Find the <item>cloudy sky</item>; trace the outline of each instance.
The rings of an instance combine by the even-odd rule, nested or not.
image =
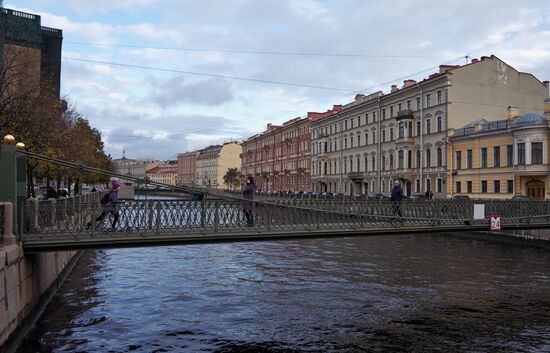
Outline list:
[[[178,153],[234,139],[243,139],[263,130],[269,121],[277,124],[312,111],[325,111],[334,104],[344,104],[352,100],[356,92],[388,91],[392,83],[401,84],[404,78],[423,79],[443,63],[463,64],[465,55],[476,57],[494,54],[521,71],[531,72],[542,80],[550,80],[550,0],[408,0],[396,1],[352,0],[93,0],[4,0],[5,7],[42,15],[42,25],[63,29],[62,94],[67,96],[103,135],[107,150],[114,158],[120,157],[124,148],[128,157],[174,158]]]

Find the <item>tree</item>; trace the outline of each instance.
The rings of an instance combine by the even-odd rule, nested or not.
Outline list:
[[[223,178],[224,182],[224,184],[230,188],[230,189],[234,189],[238,187],[241,184],[240,179],[240,174],[237,168],[229,168]]]

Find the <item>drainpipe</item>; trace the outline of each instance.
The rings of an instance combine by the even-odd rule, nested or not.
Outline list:
[[[342,169],[343,157],[343,130],[342,117],[338,111],[336,114],[339,117],[337,126],[340,125],[340,151],[339,172],[339,184],[340,184],[339,188],[341,193],[344,194],[344,192],[342,188],[342,175],[343,167]]]
[[[421,97],[420,104],[420,139],[420,149],[421,153],[420,158],[420,182],[421,190],[418,191],[423,193],[424,185],[423,181],[424,157],[423,135],[424,134],[423,121],[423,107],[424,103],[423,96],[423,92],[422,88],[418,82],[416,84],[420,91],[420,99]]]
[[[381,122],[382,118],[381,109],[381,100],[380,95],[377,99],[378,105],[378,130],[377,134],[378,140],[377,146],[378,164],[378,174],[377,172],[378,180],[378,191],[379,193],[383,193],[383,191],[381,187],[381,171],[382,167],[381,163],[382,159],[381,152],[381,140],[382,142],[381,134]]]

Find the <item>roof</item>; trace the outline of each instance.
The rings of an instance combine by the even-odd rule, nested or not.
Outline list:
[[[516,128],[537,125],[547,125],[548,123],[546,117],[540,114],[532,112],[513,118],[513,128]]]
[[[169,166],[157,166],[151,169],[146,171],[146,174],[161,173],[177,173],[177,166],[173,165]]]

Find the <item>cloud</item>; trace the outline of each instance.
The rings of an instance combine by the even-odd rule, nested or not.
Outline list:
[[[186,82],[185,76],[181,75],[163,80],[153,80],[152,85],[152,89],[148,95],[152,101],[162,107],[166,107],[178,105],[185,103],[212,105],[220,105],[231,100],[234,96],[231,90],[231,86],[226,80],[214,79],[207,79],[190,82]]]

